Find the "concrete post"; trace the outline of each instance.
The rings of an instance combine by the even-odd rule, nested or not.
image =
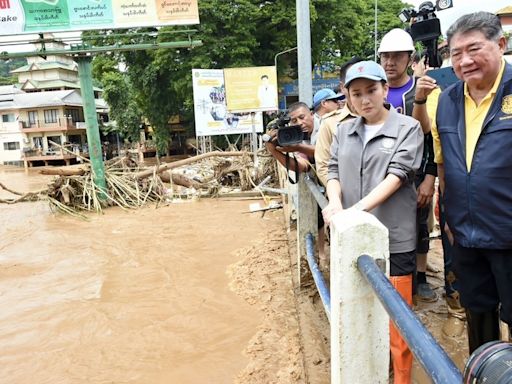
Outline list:
[[[358,383],[388,383],[389,355],[389,317],[370,286],[357,269],[357,258],[364,253],[376,259],[385,259],[386,274],[389,270],[389,244],[387,228],[369,213],[352,210],[346,210],[334,216],[331,226],[331,270],[330,274],[331,292],[331,383],[354,383],[356,378]]]
[[[305,235],[310,232],[314,238],[314,243],[318,245],[318,223],[317,210],[318,206],[304,179],[308,175],[304,173],[300,173],[298,185],[297,218],[297,259],[298,277],[299,287],[304,277],[309,270],[307,264]]]

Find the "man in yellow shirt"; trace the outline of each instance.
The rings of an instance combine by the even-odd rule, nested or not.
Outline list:
[[[512,158],[509,154],[512,146],[512,66],[506,64],[502,56],[506,46],[500,21],[496,15],[486,12],[479,12],[462,16],[452,25],[447,33],[452,64],[457,77],[462,80],[446,89],[439,98],[436,121],[432,128],[435,145],[435,157],[441,189],[445,199],[447,224],[453,236],[454,265],[460,284],[461,300],[467,314],[470,354],[482,344],[500,338],[499,317],[511,327],[512,320]]]

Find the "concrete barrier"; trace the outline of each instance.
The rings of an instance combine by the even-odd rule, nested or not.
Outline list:
[[[386,271],[389,271],[389,244],[387,228],[369,213],[352,210],[346,210],[334,216],[331,226],[331,265],[330,273],[331,295],[331,383],[369,383],[376,384],[389,382],[389,317],[370,286],[357,269],[357,258],[364,254],[371,255],[376,259],[381,259]]]

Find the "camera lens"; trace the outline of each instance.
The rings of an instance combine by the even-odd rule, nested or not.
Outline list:
[[[492,341],[481,346],[472,354],[465,367],[464,372],[464,384],[512,384],[512,344],[499,341]]]

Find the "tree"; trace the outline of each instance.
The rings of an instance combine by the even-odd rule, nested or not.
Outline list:
[[[104,98],[110,107],[110,115],[112,119],[116,121],[116,127],[115,131],[119,133],[128,140],[135,142],[140,138],[139,134],[142,115],[141,111],[134,97],[134,93],[128,80],[123,74],[115,71],[111,71],[105,73],[102,79],[102,84],[104,92]]]
[[[0,60],[0,85],[7,85],[16,84],[18,81],[17,76],[10,75],[10,71],[21,67],[27,65],[27,58],[13,58],[15,59]]]

